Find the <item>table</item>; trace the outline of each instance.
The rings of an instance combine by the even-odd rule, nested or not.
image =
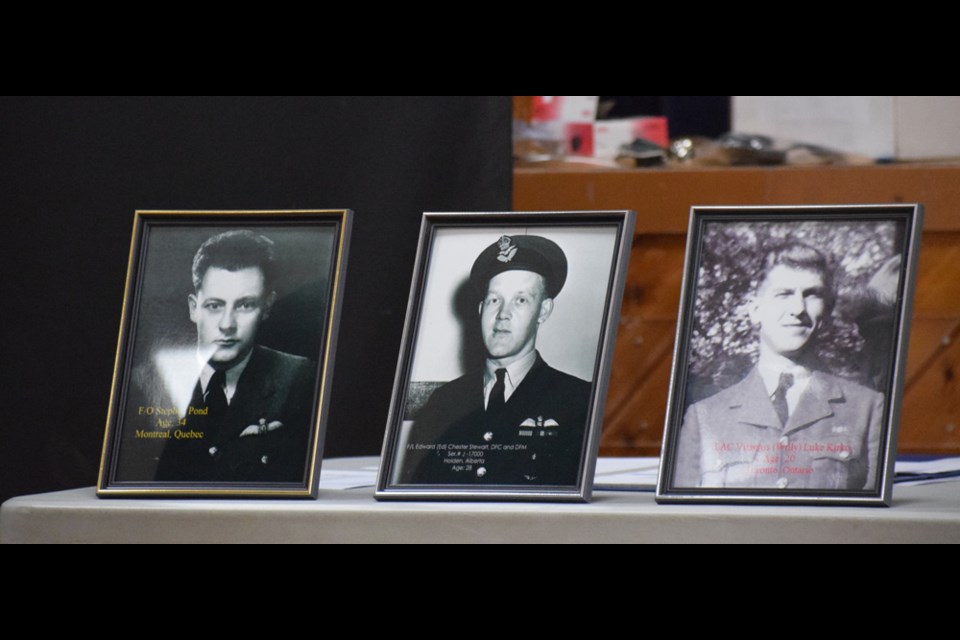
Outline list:
[[[626,492],[595,492],[591,504],[523,503],[375,502],[372,488],[322,491],[319,500],[97,499],[93,487],[14,498],[0,507],[0,542],[112,543],[253,543],[257,542],[336,543],[561,543],[602,542],[606,543],[805,542],[907,543],[916,542],[960,542],[960,483],[947,482],[920,486],[895,486],[892,508],[698,505],[656,505],[652,493]],[[354,469],[376,463],[376,457],[326,460],[324,468]]]

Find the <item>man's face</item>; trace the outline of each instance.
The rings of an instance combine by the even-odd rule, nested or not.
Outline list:
[[[189,296],[190,318],[197,325],[198,337],[198,347],[202,355],[214,368],[227,369],[240,362],[253,348],[261,322],[268,316],[273,299],[273,294],[266,295],[263,271],[256,266],[235,271],[212,267],[205,274],[198,292]]]
[[[826,290],[823,278],[818,272],[802,269],[797,269],[784,265],[777,265],[768,274],[760,286],[751,306],[750,314],[752,321],[760,324],[760,337],[762,345],[780,355],[790,356],[801,351],[820,328],[824,319],[826,310]]]
[[[539,325],[548,318],[553,308],[553,300],[545,298],[543,277],[536,273],[516,270],[503,272],[490,279],[487,293],[480,308],[482,337],[489,357],[507,364],[520,358],[534,350]]]

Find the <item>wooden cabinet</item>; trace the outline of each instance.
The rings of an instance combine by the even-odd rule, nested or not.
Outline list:
[[[922,240],[901,423],[899,451],[960,454],[960,162],[859,167],[602,170],[584,168],[515,169],[513,202],[515,210],[635,209],[637,224],[614,358],[601,447],[602,455],[653,455],[659,452],[664,422],[689,211],[692,205],[834,204],[919,202],[925,206],[925,228]]]

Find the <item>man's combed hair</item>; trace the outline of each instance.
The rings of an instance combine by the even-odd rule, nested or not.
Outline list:
[[[199,291],[204,276],[211,267],[234,271],[255,267],[260,268],[264,275],[265,287],[267,291],[271,290],[274,274],[275,258],[273,241],[263,236],[247,230],[232,230],[213,236],[203,243],[194,257],[192,268],[192,278],[195,291]]]
[[[824,293],[827,313],[833,310],[835,295],[833,279],[833,269],[824,254],[812,246],[796,241],[791,241],[769,248],[766,252],[761,262],[756,278],[758,288],[762,285],[767,276],[776,266],[781,265],[800,270],[810,271],[821,275],[825,289]]]

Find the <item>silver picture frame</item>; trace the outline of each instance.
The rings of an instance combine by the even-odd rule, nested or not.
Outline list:
[[[744,503],[890,506],[892,497],[893,471],[923,212],[919,204],[818,206],[696,206],[691,209],[684,272],[656,498],[661,503]]]
[[[473,500],[584,501],[590,500],[612,356],[636,216],[632,211],[424,213],[375,496],[379,500]]]

